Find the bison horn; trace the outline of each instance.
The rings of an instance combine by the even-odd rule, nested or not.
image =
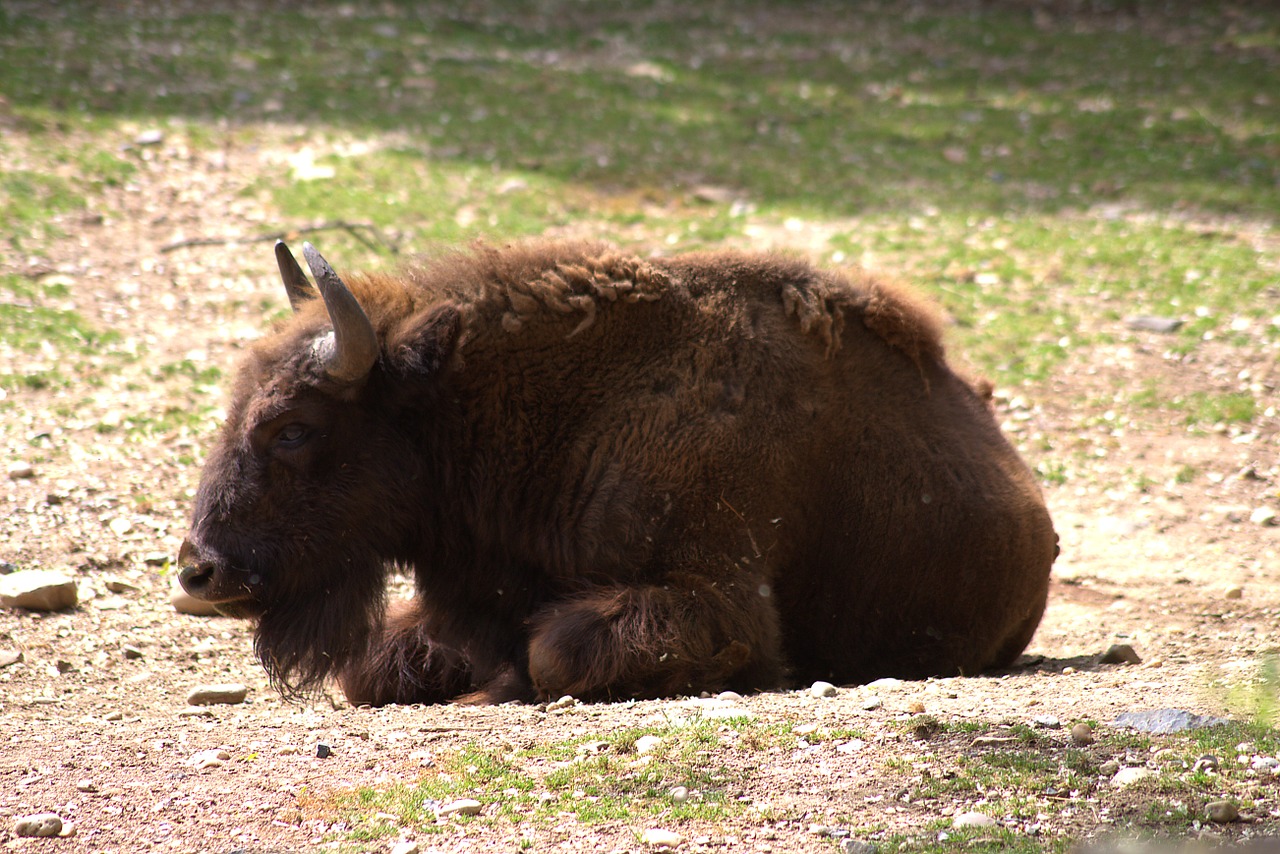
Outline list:
[[[356,381],[366,376],[376,361],[379,353],[379,346],[375,330],[356,298],[314,247],[309,242],[304,244],[303,253],[319,288],[334,328],[334,341],[329,353],[325,357],[325,370],[332,379],[345,382]]]
[[[282,240],[278,240],[275,245],[275,253],[282,280],[287,292],[292,309],[295,313],[299,311],[303,304],[315,298],[318,294],[305,275],[288,247]]]

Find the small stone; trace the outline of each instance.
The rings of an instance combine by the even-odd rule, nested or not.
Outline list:
[[[178,711],[178,717],[184,718],[193,717],[215,718],[216,716],[212,710],[203,706],[189,706]]]
[[[1112,777],[1119,771],[1120,765],[1118,761],[1114,760],[1109,760],[1099,765],[1099,772],[1106,777]]]
[[[9,479],[13,480],[28,479],[34,477],[35,472],[33,467],[30,463],[23,461],[18,461],[8,465],[7,472]]]
[[[390,850],[390,854],[419,854],[420,848],[417,842],[404,840],[394,844]]]
[[[924,704],[918,701],[914,701],[908,707],[908,712],[911,714],[923,714],[926,710]]]
[[[441,818],[450,817],[455,815],[472,816],[479,814],[484,806],[480,802],[472,799],[460,799],[440,805],[436,810],[436,815]]]
[[[134,140],[135,145],[144,146],[158,145],[163,142],[165,136],[163,131],[157,128],[141,131]]]
[[[1095,739],[1092,728],[1087,724],[1083,723],[1079,723],[1071,728],[1071,735],[1073,742],[1079,745],[1088,745],[1094,743]]]
[[[1100,663],[1107,664],[1139,664],[1142,660],[1130,644],[1114,644],[1107,649],[1100,659]]]
[[[808,692],[815,698],[824,698],[837,696],[838,690],[832,683],[824,681],[815,681]]]
[[[143,652],[136,647],[129,645],[122,646],[122,653],[126,659],[135,660],[143,658],[144,656]]]
[[[678,803],[683,803],[689,799],[689,792],[686,786],[675,786],[670,791],[670,796],[673,802]]]
[[[1183,326],[1185,322],[1181,319],[1147,315],[1136,315],[1125,318],[1125,323],[1128,328],[1140,331],[1149,331],[1158,333],[1169,334],[1175,332]]]
[[[953,826],[957,828],[988,828],[996,825],[996,820],[990,816],[976,812],[966,812],[957,815],[953,821]]]
[[[1216,801],[1206,804],[1205,811],[1209,820],[1215,823],[1229,823],[1237,821],[1240,815],[1238,807],[1231,801],[1221,800],[1223,801]]]
[[[1133,767],[1127,767],[1119,770],[1112,778],[1111,782],[1113,786],[1119,787],[1123,788],[1151,778],[1155,776],[1155,772],[1147,768]]]
[[[1224,594],[1224,598],[1230,600],[1238,600],[1242,599],[1244,591],[1241,586],[1234,586],[1227,589]]]
[[[327,744],[322,742],[316,744],[316,758],[325,759],[332,755],[332,748]]]
[[[1220,725],[1226,722],[1223,718],[1197,715],[1183,710],[1163,709],[1148,711],[1122,713],[1113,721],[1113,726],[1124,727],[1154,734],[1165,734]]]
[[[652,734],[639,737],[635,743],[636,752],[641,755],[649,753],[656,749],[661,743],[661,738]]]
[[[841,854],[878,854],[880,849],[876,844],[862,840],[846,839],[842,843]]]
[[[170,595],[170,602],[177,612],[189,615],[206,617],[219,615],[217,609],[210,603],[192,596],[179,586],[175,586]]]
[[[717,700],[725,702],[736,702],[743,699],[739,693],[732,691],[723,691],[716,696]]]
[[[1269,507],[1263,506],[1255,509],[1251,512],[1249,518],[1250,522],[1256,525],[1268,527],[1277,525],[1277,512]]]
[[[1041,715],[1033,718],[1032,722],[1035,727],[1049,729],[1057,729],[1061,727],[1061,722],[1056,716],[1050,715]]]
[[[119,711],[112,711],[104,715],[103,720],[109,722],[121,721],[123,718],[123,713]]]
[[[20,817],[15,821],[14,830],[15,834],[20,837],[54,837],[59,835],[63,829],[63,821],[59,816],[53,813],[41,813]]]
[[[1261,756],[1257,756],[1252,759],[1250,766],[1254,771],[1263,771],[1270,773],[1275,769],[1280,766],[1280,761],[1273,757]]]
[[[122,536],[132,530],[133,524],[131,520],[125,517],[115,517],[109,523],[109,527],[117,536]]]
[[[76,787],[79,792],[92,793],[99,791],[97,785],[91,780],[87,778],[77,780]]]
[[[67,609],[75,606],[78,600],[78,591],[74,580],[60,572],[49,570],[24,570],[0,577],[0,606],[40,611],[54,611]]]
[[[237,683],[226,683],[222,684],[202,685],[192,689],[187,698],[188,705],[196,706],[228,704],[238,704],[245,701],[247,694],[247,686]]]
[[[1220,762],[1219,758],[1212,754],[1206,754],[1199,757],[1194,764],[1192,770],[1194,772],[1204,771],[1205,772],[1216,772],[1219,770]]]
[[[24,661],[24,653],[19,650],[4,650],[0,652],[0,669]]]
[[[903,682],[899,679],[891,677],[884,677],[869,683],[864,686],[871,689],[882,689],[886,690],[895,689],[902,686]]]
[[[657,848],[676,848],[683,842],[683,837],[677,833],[663,829],[651,828],[644,831],[641,838],[642,843]]]
[[[188,760],[188,764],[195,767],[200,770],[211,768],[222,767],[226,762],[230,760],[230,755],[227,751],[220,749],[211,749],[198,752]]]
[[[570,695],[566,695],[555,701],[547,704],[546,709],[547,713],[561,714],[579,705],[579,701]]]
[[[75,826],[68,822],[64,821],[60,832],[57,834],[59,838],[71,838],[75,836],[77,832]]]
[[[860,703],[860,708],[865,711],[872,711],[878,709],[883,706],[883,701],[878,697],[871,697]]]
[[[136,593],[140,591],[139,587],[121,579],[114,578],[105,580],[105,587],[110,592],[119,594],[124,593]]]

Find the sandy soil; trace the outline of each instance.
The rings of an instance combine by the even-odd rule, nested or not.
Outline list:
[[[346,838],[326,798],[345,789],[417,780],[427,758],[475,742],[518,745],[611,731],[689,712],[678,700],[580,708],[559,716],[534,707],[353,709],[337,704],[287,705],[271,692],[251,654],[250,627],[232,620],[176,614],[160,566],[181,541],[204,436],[182,426],[150,437],[129,428],[133,419],[218,404],[220,397],[183,376],[163,376],[156,367],[184,359],[230,370],[238,350],[265,326],[262,304],[283,305],[268,243],[159,251],[176,238],[269,231],[266,203],[240,193],[250,176],[292,150],[283,128],[277,145],[209,153],[188,150],[177,133],[150,149],[137,178],[57,223],[69,238],[50,243],[45,259],[3,258],[6,271],[72,280],[73,305],[95,324],[122,334],[111,350],[145,349],[145,358],[123,363],[104,352],[99,385],[16,393],[0,427],[5,459],[32,461],[35,476],[0,483],[0,561],[67,570],[80,583],[81,604],[66,613],[0,612],[0,662],[0,696],[0,844],[17,850],[92,851],[310,850]],[[1021,668],[992,676],[842,689],[835,698],[817,700],[804,691],[747,697],[741,703],[763,722],[863,728],[874,736],[862,751],[839,754],[831,744],[768,755],[746,778],[739,796],[758,806],[720,826],[679,826],[686,848],[731,851],[838,850],[839,840],[820,837],[811,828],[843,815],[842,826],[906,832],[950,813],[981,806],[981,796],[950,803],[901,801],[911,771],[887,770],[889,758],[913,760],[965,751],[969,741],[952,735],[921,747],[899,723],[919,705],[940,720],[1028,723],[1037,716],[1056,716],[1066,727],[1045,732],[1046,745],[1066,745],[1074,720],[1110,721],[1122,711],[1167,707],[1230,714],[1228,687],[1253,677],[1262,651],[1278,647],[1280,529],[1249,522],[1253,508],[1280,506],[1280,433],[1273,413],[1241,429],[1194,434],[1175,423],[1115,424],[1100,407],[1082,412],[1074,402],[1153,375],[1190,390],[1230,387],[1245,369],[1271,395],[1279,378],[1275,350],[1203,347],[1193,358],[1174,359],[1154,336],[1079,355],[1048,385],[999,395],[1000,414],[1032,463],[1042,458],[1040,437],[1050,437],[1083,476],[1046,490],[1063,543],[1046,617]],[[480,822],[448,825],[442,835],[400,834],[430,850],[639,850],[642,826],[626,822],[586,825],[568,819],[520,827]],[[1077,838],[1107,830],[1126,813],[1102,795],[1069,816],[1045,821],[1040,833]],[[187,692],[196,684],[230,681],[248,685],[248,701],[184,716]],[[55,811],[76,829],[69,839],[23,841],[11,835],[12,816]],[[1280,802],[1262,792],[1259,809],[1224,834],[1262,833],[1280,825]],[[1098,665],[1096,656],[1116,641],[1132,644],[1144,661],[1136,666]],[[224,748],[231,760],[203,770],[190,764],[197,753]],[[1184,465],[1201,472],[1190,483],[1175,482]],[[314,755],[321,740],[334,748],[327,760]],[[4,353],[10,365],[33,356]]]

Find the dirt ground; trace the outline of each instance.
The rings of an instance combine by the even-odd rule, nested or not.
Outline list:
[[[640,726],[686,708],[676,701],[582,707],[558,716],[535,707],[351,709],[340,704],[288,705],[272,693],[252,656],[250,627],[234,620],[177,615],[159,566],[180,544],[196,477],[203,438],[180,428],[156,437],[127,430],[132,418],[218,401],[182,378],[158,377],[155,367],[185,359],[230,370],[241,346],[265,327],[262,303],[284,304],[268,243],[159,251],[178,237],[257,233],[270,221],[262,202],[241,193],[245,180],[290,147],[283,132],[277,149],[192,153],[175,137],[152,149],[137,178],[58,223],[70,238],[53,243],[51,266],[4,258],[11,272],[73,279],[73,306],[93,322],[145,348],[144,360],[104,363],[101,386],[18,392],[0,427],[5,459],[33,461],[34,477],[0,482],[0,560],[70,571],[81,585],[79,607],[59,613],[0,611],[0,698],[0,846],[20,851],[290,851],[334,847],[344,831],[322,807],[327,793],[418,778],[425,758],[477,741],[518,744]],[[1229,388],[1246,369],[1267,398],[1280,380],[1274,349],[1253,348],[1255,363],[1241,365],[1241,349],[1200,348],[1193,359],[1171,357],[1159,335],[1080,354],[1045,386],[997,394],[1002,418],[1032,464],[1042,459],[1039,437],[1051,437],[1082,475],[1046,490],[1063,545],[1047,614],[1022,667],[1002,675],[841,689],[836,698],[817,699],[802,691],[747,697],[740,703],[764,722],[858,727],[876,735],[862,751],[783,751],[744,783],[741,797],[772,811],[750,811],[722,826],[679,826],[687,850],[750,851],[839,850],[839,840],[817,836],[811,827],[843,815],[845,827],[908,832],[951,812],[981,807],[981,796],[948,804],[902,802],[902,777],[885,771],[886,760],[923,753],[895,724],[918,703],[940,720],[1024,723],[1052,715],[1067,725],[1046,735],[1063,743],[1076,720],[1110,721],[1123,711],[1165,708],[1229,715],[1230,687],[1254,676],[1262,652],[1280,646],[1280,528],[1249,521],[1254,508],[1280,506],[1280,420],[1262,413],[1246,429],[1192,433],[1179,423],[1114,424],[1100,407],[1082,413],[1076,401],[1104,398],[1115,385],[1154,377],[1187,390]],[[422,850],[641,850],[640,825],[618,822],[588,825],[565,821],[521,828],[474,822],[417,838]],[[184,717],[187,693],[195,684],[234,681],[249,686],[248,701]],[[1114,820],[1096,806],[1045,822],[1044,834],[1080,838],[1108,830]],[[12,816],[56,811],[76,832],[54,840],[17,839]],[[1265,832],[1280,825],[1280,799],[1262,794],[1256,811],[1224,835]],[[1098,665],[1096,656],[1116,641],[1132,644],[1144,661],[1132,666]],[[199,751],[222,748],[232,760],[200,770],[190,762]],[[1176,474],[1189,465],[1203,475],[1179,484]],[[321,740],[334,749],[326,760],[314,755]],[[779,233],[803,247],[803,234]]]

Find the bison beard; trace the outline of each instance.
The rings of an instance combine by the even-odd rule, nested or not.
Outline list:
[[[498,702],[573,695],[586,699],[668,696],[703,691],[764,689],[820,678],[838,682],[974,672],[1011,663],[1031,639],[1043,612],[1057,540],[1034,479],[999,432],[985,395],[948,369],[932,309],[901,291],[866,277],[848,279],[779,257],[719,253],[646,261],[594,245],[536,243],[451,256],[392,277],[339,277],[310,245],[304,247],[314,287],[282,243],[275,253],[295,315],[253,350],[237,377],[225,426],[202,477],[192,530],[179,557],[182,586],[229,614],[257,619],[255,648],[275,687],[288,697],[313,693],[334,676],[352,703]],[[393,565],[412,575],[415,597],[386,606],[386,577]]]

